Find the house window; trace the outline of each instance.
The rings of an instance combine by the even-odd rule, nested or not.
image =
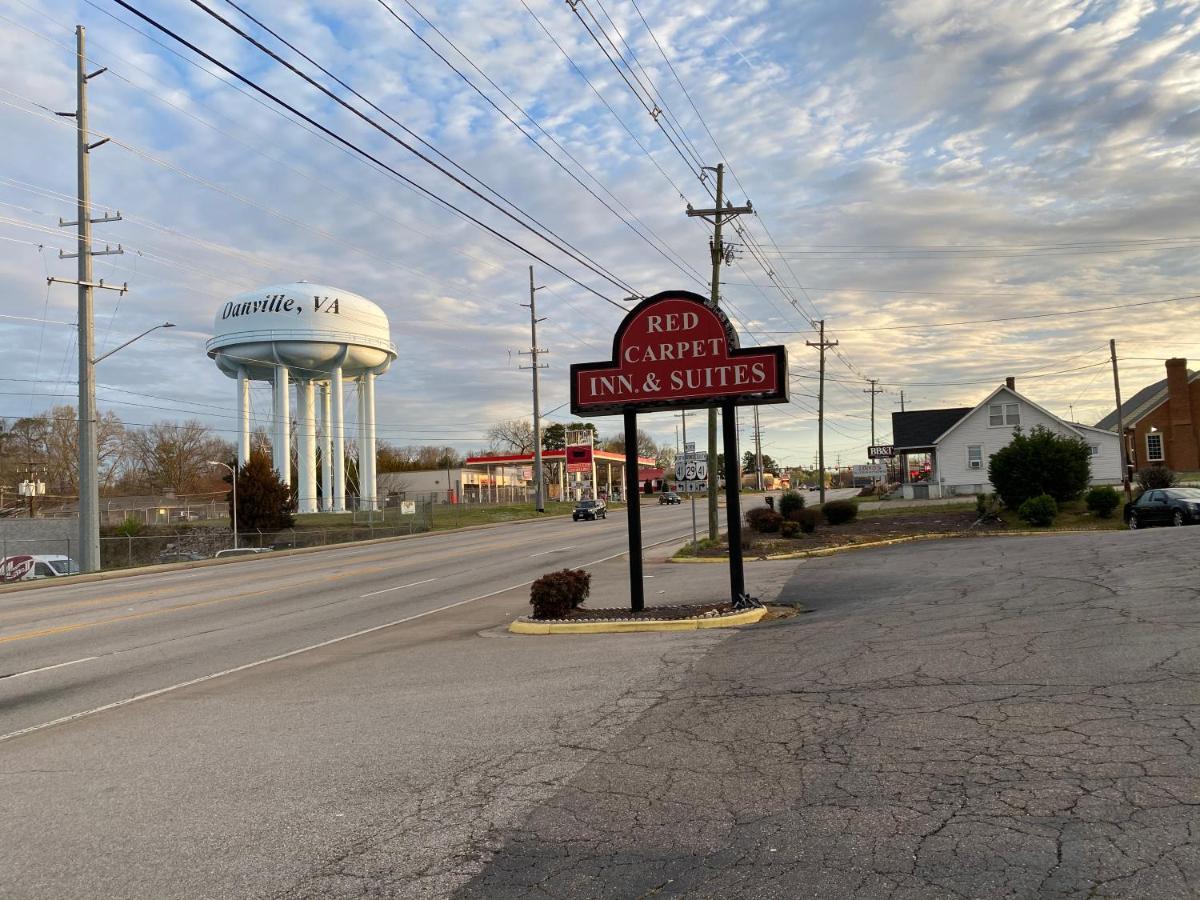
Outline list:
[[[1151,462],[1159,462],[1164,461],[1162,436],[1161,433],[1149,433],[1146,437],[1147,460]]]
[[[982,445],[967,445],[967,460],[968,468],[973,469],[982,469]]]
[[[999,403],[989,405],[989,427],[1014,426],[1020,424],[1019,403]]]
[[[1100,454],[1100,445],[1096,444],[1090,444],[1089,447],[1090,457],[1098,457]]]

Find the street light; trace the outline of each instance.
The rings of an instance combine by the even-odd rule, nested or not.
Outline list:
[[[230,473],[232,485],[232,520],[233,542],[233,549],[238,549],[237,510],[236,483],[237,479],[237,473],[235,468],[225,463],[217,461],[208,461],[209,465],[225,467]]]
[[[165,322],[153,327],[96,358],[89,358],[91,343],[90,333],[85,343],[85,327],[91,329],[90,298],[86,322],[83,316],[84,303],[81,299],[79,382],[79,434],[78,441],[79,463],[79,494],[80,572],[97,572],[100,568],[99,506],[98,475],[98,451],[96,437],[96,411],[94,369],[95,365],[157,329],[175,327],[173,323]],[[86,247],[81,238],[81,259],[87,258]],[[86,217],[86,209],[81,206],[81,218]],[[81,298],[85,289],[81,284]]]
[[[104,354],[91,360],[92,366],[98,363],[145,336],[161,328],[170,328],[175,327],[174,323],[166,322],[156,325]]]

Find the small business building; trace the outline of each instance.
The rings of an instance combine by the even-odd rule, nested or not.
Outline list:
[[[1112,431],[1065,421],[1016,391],[1014,379],[1010,378],[974,407],[921,410],[892,413],[893,443],[900,462],[903,497],[907,499],[932,499],[960,495],[972,495],[993,490],[987,473],[990,456],[1009,444],[1016,427],[1028,432],[1038,425],[1057,433],[1083,439],[1091,451],[1092,484],[1119,484],[1121,480],[1120,441]]]
[[[547,500],[618,499],[624,495],[625,457],[623,453],[588,448],[589,462],[579,463],[568,461],[568,450],[543,450],[542,457]],[[534,456],[532,452],[513,454],[491,455],[467,457],[463,469],[491,473],[499,469],[515,468],[520,470],[532,496]],[[638,457],[639,471],[654,467],[655,459],[648,457]]]

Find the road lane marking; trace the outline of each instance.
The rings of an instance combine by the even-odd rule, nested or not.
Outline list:
[[[531,554],[529,558],[533,558],[553,553],[564,552],[575,548],[574,544],[569,546],[542,551],[534,554]]]
[[[380,631],[530,585],[534,582],[531,580],[518,584],[382,624],[259,660],[162,688],[140,694],[87,710],[60,717],[51,721],[31,726],[0,736],[0,743],[49,728],[71,722],[216,679],[249,670]],[[691,531],[676,535],[642,546],[643,550],[679,540],[689,535]],[[628,549],[580,565],[588,566],[610,561],[626,554]]]
[[[437,577],[411,583],[388,588],[370,592],[360,595],[360,599],[420,585],[426,584],[438,580]]]
[[[21,672],[0,675],[0,679],[10,679],[48,671],[81,663],[97,659],[99,657],[94,656],[90,656],[85,658],[37,668]]]

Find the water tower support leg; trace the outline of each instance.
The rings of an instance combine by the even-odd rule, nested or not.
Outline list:
[[[302,514],[310,514],[317,512],[316,491],[316,448],[314,406],[314,383],[308,379],[297,382],[298,453],[297,458],[298,490],[298,512]]]
[[[369,371],[365,377],[366,398],[365,402],[367,431],[366,440],[366,456],[368,464],[368,475],[365,481],[365,490],[369,509],[374,510],[379,508],[376,481],[376,434],[375,411],[375,374]]]
[[[273,414],[274,419],[273,464],[282,481],[291,486],[290,445],[289,369],[281,365],[276,367],[275,374]]]
[[[329,512],[333,510],[332,495],[332,477],[331,470],[332,450],[330,386],[326,381],[319,385],[321,415],[320,420],[321,480],[321,500],[320,507],[323,512]]]
[[[339,365],[332,373],[333,429],[333,512],[345,512],[345,441],[343,385],[342,369]]]
[[[249,391],[250,385],[244,368],[239,367],[237,380],[238,384],[238,463],[239,467],[245,466],[249,460],[250,444],[249,411]]]

